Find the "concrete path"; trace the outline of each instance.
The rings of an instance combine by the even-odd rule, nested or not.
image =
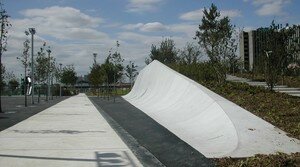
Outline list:
[[[252,86],[262,86],[266,88],[268,88],[267,83],[265,82],[252,81],[249,79],[238,77],[231,75],[227,75],[227,79],[228,81],[237,82],[241,82],[246,83]],[[288,87],[285,85],[277,85],[274,87],[274,91],[282,93],[285,93],[292,96],[296,96],[300,97],[300,88],[294,88]]]
[[[55,105],[19,123],[12,127],[0,132],[0,167],[16,167],[20,166],[25,167],[45,167],[49,166],[53,167],[58,166],[94,167],[101,166],[142,166],[131,151],[109,125],[90,101],[84,94],[79,94]]]

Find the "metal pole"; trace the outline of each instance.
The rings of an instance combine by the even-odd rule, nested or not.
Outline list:
[[[28,65],[25,65],[24,79],[24,89],[25,103],[25,107],[27,107],[27,91],[26,78],[26,72],[27,68],[25,67]],[[27,63],[27,62],[26,61],[26,63]]]
[[[35,82],[34,75],[34,56],[33,58],[34,54],[34,39],[35,29],[33,28],[29,28],[29,32],[31,33],[31,39],[32,43],[30,44],[32,44],[31,49],[31,75],[32,79],[31,77],[32,83],[32,97],[31,101],[33,105],[34,103],[34,84],[35,86],[34,80]]]
[[[53,91],[52,93],[53,87],[52,89],[53,85],[53,74],[50,74],[51,81],[50,86],[51,91],[50,89],[51,94],[50,92],[51,96],[51,100],[53,100]]]
[[[60,81],[61,79],[61,73],[62,67],[62,63],[58,64],[60,65]],[[62,95],[61,84],[61,80],[60,83],[60,98]]]
[[[48,62],[49,60],[48,64],[49,62],[48,66],[49,64],[48,70],[47,83],[48,87],[47,96],[46,100],[48,101],[50,99],[49,95],[50,97],[50,73],[51,63],[50,56],[51,50],[49,49],[47,50],[48,54]]]
[[[132,89],[132,76],[133,78],[132,73],[132,69],[133,67],[131,61],[130,62],[130,76],[129,74],[130,78],[129,77],[130,81],[130,89]]]
[[[114,72],[114,103],[115,101],[116,94],[116,90],[115,83],[116,85],[115,77],[116,79],[115,74]]]

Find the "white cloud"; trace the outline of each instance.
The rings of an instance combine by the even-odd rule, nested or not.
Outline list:
[[[124,25],[121,27],[127,30],[133,30],[141,28],[141,27],[145,25],[142,23],[139,23],[135,24],[130,24]]]
[[[203,9],[200,9],[192,11],[182,14],[181,14],[179,18],[183,20],[194,21],[200,21],[202,19],[203,15],[203,10],[205,9],[201,8]]]
[[[203,11],[204,9],[202,8],[197,10],[196,10],[181,14],[179,17],[180,19],[190,21],[200,21],[202,18],[204,14],[203,15]],[[222,10],[220,11],[221,17],[229,16],[228,17],[232,18],[236,17],[240,17],[242,16],[241,11],[237,10]]]
[[[93,17],[85,14],[76,8],[53,6],[42,9],[30,9],[20,12],[25,17],[21,19],[10,19],[13,26],[9,31],[8,51],[4,53],[3,59],[8,70],[9,71],[13,70],[17,73],[23,72],[19,62],[16,61],[16,57],[21,55],[23,47],[22,45],[23,41],[27,38],[24,31],[31,27],[36,28],[35,42],[34,40],[35,49],[34,53],[37,53],[38,50],[42,45],[45,40],[50,47],[51,45],[52,55],[56,58],[57,62],[61,63],[65,65],[74,63],[79,73],[84,74],[89,70],[89,64],[91,64],[92,59],[87,58],[94,52],[99,52],[100,48],[103,51],[109,50],[111,46],[114,46],[114,40],[110,38],[110,36],[99,29],[99,25],[103,22],[103,19],[99,17]],[[68,45],[72,42],[75,44]]]
[[[284,15],[285,13],[283,10],[284,7],[292,1],[288,0],[254,0],[253,3],[254,5],[260,7],[258,8],[260,9],[256,10],[256,14],[262,16],[277,16]]]
[[[52,28],[57,26],[62,27],[96,27],[103,21],[101,18],[97,18],[89,16],[81,12],[77,9],[69,7],[51,6],[53,7],[49,7],[42,9],[29,9],[21,12],[25,17],[33,19],[40,21],[45,24],[51,24]]]
[[[127,6],[127,11],[130,12],[136,12],[140,13],[143,12],[156,11],[158,7],[159,4],[165,0],[129,0],[129,4]]]
[[[141,27],[141,31],[149,32],[158,31],[163,31],[168,29],[169,28],[159,22],[155,22],[151,23],[148,23],[143,25],[145,26]]]
[[[222,17],[227,16],[230,18],[241,17],[242,15],[240,10],[221,10],[220,12],[221,16],[224,16]]]
[[[52,51],[51,55],[55,57],[58,63],[62,63],[63,65],[74,64],[76,70],[79,75],[87,74],[91,65],[93,60],[92,53],[98,53],[98,60],[102,63],[107,56],[111,47],[115,47],[115,41],[119,40],[121,45],[119,49],[124,60],[134,60],[139,67],[144,66],[145,57],[149,56],[151,45],[154,44],[158,45],[163,39],[162,35],[166,37],[170,36],[174,39],[177,48],[182,48],[186,43],[191,41],[198,26],[189,23],[173,24],[167,25],[160,22],[141,23],[124,25],[119,31],[125,30],[125,32],[113,32],[110,34],[104,33],[101,29],[108,25],[112,27],[118,25],[121,27],[120,23],[112,24],[101,24],[104,19],[97,17],[93,17],[82,12],[74,8],[68,7],[59,7],[55,6],[42,9],[30,9],[20,12],[24,15],[22,19],[10,19],[13,26],[9,31],[8,51],[3,54],[3,60],[8,71],[14,70],[17,75],[23,72],[20,62],[16,61],[16,57],[21,55],[23,47],[22,44],[28,37],[23,33],[30,27],[35,27],[37,32],[35,36],[35,54],[42,45],[45,40],[49,46],[51,46]],[[150,32],[159,32],[160,35],[154,35]]]
[[[196,24],[190,24],[180,23],[182,24],[177,24],[169,25],[171,31],[174,32],[178,33],[182,33],[188,38],[193,39],[191,38],[195,37],[195,32],[197,31],[198,27],[198,25]]]
[[[150,22],[152,23],[147,23],[143,24],[145,23],[130,24],[124,25],[123,28],[127,30],[135,30],[137,29],[143,32],[155,32],[164,31],[168,30],[168,27],[159,22]]]

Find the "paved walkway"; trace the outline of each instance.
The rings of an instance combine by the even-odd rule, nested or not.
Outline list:
[[[237,82],[241,82],[246,83],[253,86],[262,86],[266,88],[268,87],[266,82],[263,82],[253,81],[249,79],[237,77],[232,75],[227,75],[227,79],[228,81]],[[285,93],[292,96],[296,96],[300,97],[300,88],[295,88],[289,87],[285,85],[276,85],[274,88],[274,90],[281,93]]]
[[[19,166],[26,167],[69,166],[83,167],[108,166],[142,166],[134,155],[110,126],[90,101],[83,93],[61,102],[19,123],[12,127],[0,132],[0,167],[17,167]]]

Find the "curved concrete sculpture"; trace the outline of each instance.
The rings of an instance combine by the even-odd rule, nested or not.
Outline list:
[[[158,61],[154,61],[141,71],[130,93],[122,97],[158,122],[160,124],[207,157],[224,157],[228,156],[235,157],[247,157],[256,154],[267,154],[279,152],[291,153],[300,151],[300,144],[299,140],[287,137],[286,133],[235,104],[222,97],[190,79],[174,71]]]

